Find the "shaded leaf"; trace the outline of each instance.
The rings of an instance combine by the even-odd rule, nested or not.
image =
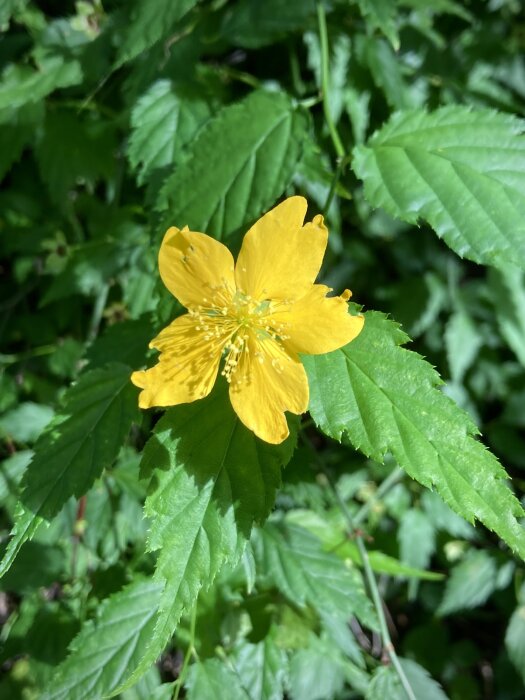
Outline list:
[[[9,545],[0,567],[0,576],[7,571],[23,543],[32,537],[42,521],[52,519],[72,496],[79,497],[86,492],[105,468],[109,467],[117,455],[133,421],[138,417],[136,391],[129,379],[130,369],[123,365],[113,364],[102,370],[94,370],[86,373],[66,393],[63,406],[38,440],[34,447],[34,456],[23,477],[21,501]]]
[[[473,550],[468,552],[463,560],[453,568],[452,573],[447,582],[443,599],[437,611],[439,615],[447,615],[460,610],[475,608],[485,603],[497,587],[497,569],[494,559],[488,554],[481,550]]]
[[[228,696],[229,700],[248,700],[249,697],[243,687],[237,674],[229,668],[222,662],[217,659],[208,659],[202,663],[196,663],[191,666],[186,684],[187,694],[188,700],[216,700],[224,694],[224,690],[227,688]]]
[[[510,658],[518,672],[522,677],[525,683],[525,604],[515,610],[512,615],[505,635],[505,645]]]

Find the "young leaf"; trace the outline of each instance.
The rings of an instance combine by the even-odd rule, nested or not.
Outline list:
[[[201,588],[209,586],[225,562],[234,560],[241,554],[254,522],[262,522],[271,510],[280,480],[280,469],[290,459],[294,444],[293,436],[283,443],[275,446],[262,442],[240,423],[229,402],[226,382],[219,382],[210,396],[197,402],[170,409],[156,426],[155,433],[146,446],[142,464],[143,474],[152,476],[151,489],[145,504],[145,513],[150,519],[149,550],[159,552],[154,579],[165,583],[156,624],[144,658],[125,686],[130,686],[159,655],[173,633],[182,613],[193,606]]]
[[[349,617],[355,615],[369,627],[375,628],[375,616],[369,600],[366,595],[360,574],[331,552],[324,551],[320,540],[303,528],[292,524],[280,524],[269,522],[262,529],[254,531],[254,553],[258,569],[261,573],[262,580],[275,586],[291,601],[302,606],[307,604],[320,611]]]
[[[318,426],[328,435],[338,440],[345,434],[356,448],[379,462],[389,450],[410,476],[429,488],[434,487],[449,506],[469,522],[476,518],[493,530],[513,549],[525,559],[525,531],[516,519],[523,516],[523,509],[506,484],[507,474],[497,460],[475,437],[477,430],[470,418],[438,389],[441,380],[433,368],[418,355],[401,347],[408,339],[396,324],[378,312],[367,312],[363,332],[351,344],[326,355],[303,357],[310,384],[310,412]]]
[[[306,113],[294,107],[288,97],[282,93],[255,91],[239,103],[223,108],[216,118],[205,124],[188,150],[188,157],[167,180],[159,197],[159,208],[169,211],[169,222],[182,228],[185,224],[197,231],[203,231],[219,239],[260,215],[262,211],[270,207],[282,193],[292,177],[296,163],[301,153],[301,144],[306,135],[308,121]]]
[[[130,20],[126,30],[123,42],[118,52],[117,67],[134,58],[160,40],[168,36],[174,25],[196,4],[197,0],[159,0],[151,1],[135,0]]]
[[[365,195],[372,205],[382,207],[393,216],[414,224],[420,219],[427,221],[455,252],[477,262],[501,267],[507,263],[525,264],[525,196],[522,191],[525,180],[525,143],[523,122],[512,116],[486,110],[475,110],[462,106],[447,106],[429,114],[418,110],[395,114],[390,121],[371,137],[366,145],[356,147],[353,152],[353,168],[365,185]]]
[[[83,495],[90,487],[98,476],[110,465],[117,455],[133,421],[138,419],[136,392],[129,379],[130,371],[125,365],[113,364],[104,369],[87,372],[66,393],[64,405],[35,444],[34,455],[22,481],[23,492],[11,540],[0,566],[0,576],[7,571],[23,543],[32,537],[43,519],[50,520],[57,514],[70,497]]]
[[[191,140],[199,128],[210,117],[210,105],[204,100],[186,93],[187,89],[175,86],[170,80],[159,80],[145,92],[132,110],[131,121],[132,130],[128,148],[128,156],[131,166],[137,173],[138,184],[144,184],[152,170],[173,164],[181,148]]]
[[[139,661],[153,629],[162,587],[159,583],[148,580],[138,580],[128,585],[122,590],[103,602],[98,609],[96,619],[87,621],[72,643],[69,656],[56,670],[51,683],[40,700],[90,700],[109,695],[126,675]]]

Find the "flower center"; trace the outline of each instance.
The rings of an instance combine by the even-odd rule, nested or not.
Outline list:
[[[237,291],[233,297],[226,294],[223,288],[214,290],[211,298],[203,297],[203,304],[196,307],[188,308],[189,314],[195,318],[196,330],[204,332],[204,339],[210,343],[210,354],[214,356],[219,348],[225,355],[223,371],[220,373],[231,383],[242,359],[252,352],[256,360],[261,363],[265,362],[264,343],[273,341],[280,344],[289,337],[285,334],[285,324],[272,317],[275,312],[289,306],[287,301],[256,300],[241,291]],[[235,380],[241,382],[241,378]]]

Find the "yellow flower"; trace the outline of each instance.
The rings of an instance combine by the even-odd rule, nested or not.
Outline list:
[[[246,234],[236,263],[227,247],[205,234],[172,227],[166,233],[159,252],[159,273],[167,289],[187,308],[188,313],[176,319],[151,342],[149,346],[160,351],[159,361],[152,369],[132,373],[132,382],[143,390],[139,397],[139,407],[167,406],[191,402],[207,396],[214,385],[223,356],[223,373],[229,383],[230,400],[239,419],[260,438],[274,444],[282,442],[289,434],[285,411],[300,414],[307,410],[309,397],[307,377],[298,353],[320,354],[332,351],[350,342],[363,329],[364,317],[348,315],[347,303],[349,291],[338,297],[327,297],[328,287],[314,283],[326,249],[328,233],[320,214],[303,226],[307,205],[305,198],[295,196],[287,199],[259,219]]]

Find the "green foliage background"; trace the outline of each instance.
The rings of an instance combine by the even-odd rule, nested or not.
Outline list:
[[[0,0],[0,334],[0,491],[3,558],[0,564],[0,698],[165,700],[169,698],[262,700],[387,699],[518,700],[525,696],[525,438],[525,21],[519,0],[322,0],[91,0]],[[331,232],[321,279],[339,292],[349,285],[367,320],[358,340],[329,355],[304,358],[311,394],[309,417],[290,421],[291,437],[281,446],[265,445],[238,422],[221,381],[207,399],[165,411],[139,412],[130,372],[155,360],[147,341],[182,309],[159,282],[155,256],[167,225],[187,225],[224,241],[235,253],[248,226],[284,196],[297,193],[309,198],[309,217],[324,211]]]

